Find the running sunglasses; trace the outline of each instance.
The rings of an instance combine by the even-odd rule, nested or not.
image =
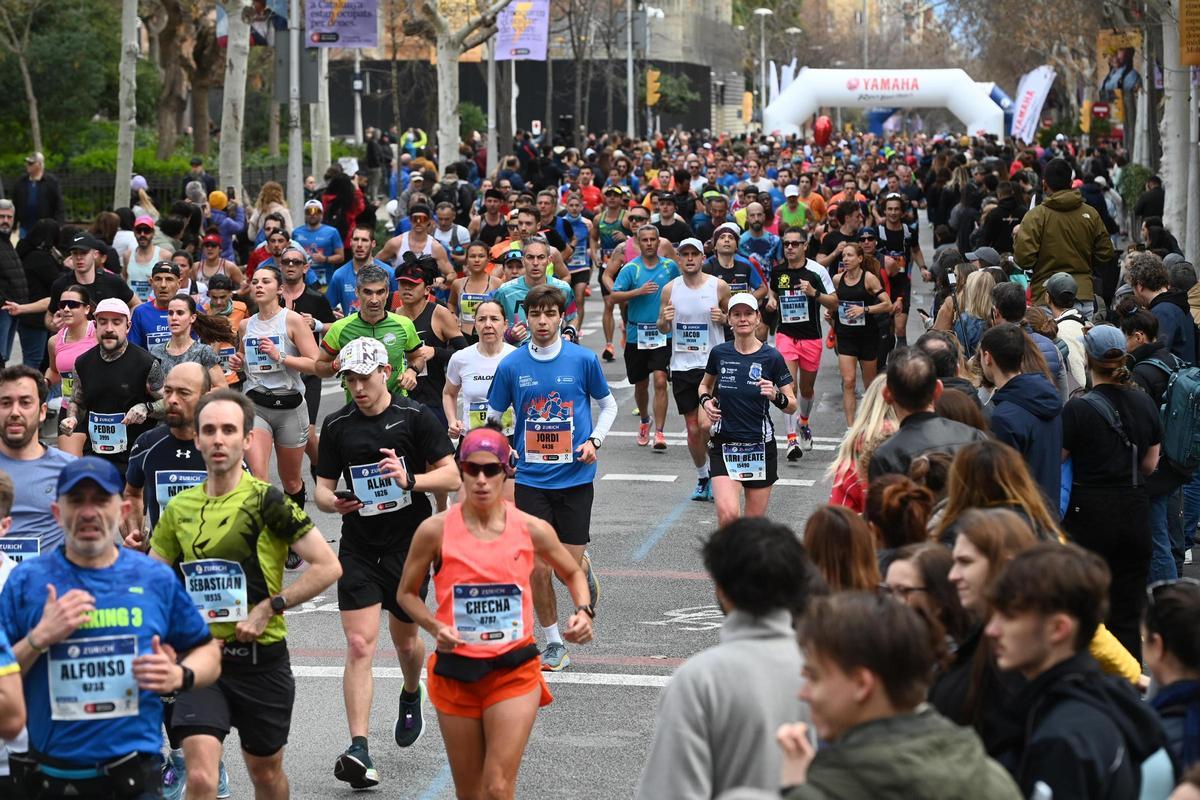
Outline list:
[[[802,241],[794,240],[783,241],[782,246],[785,247],[800,247],[806,244]]]
[[[135,233],[154,233],[155,229],[151,227],[145,226],[139,226],[134,229]]]
[[[480,464],[468,461],[464,461],[459,463],[463,472],[470,477],[476,477],[482,473],[486,478],[493,478],[499,475],[504,471],[505,465],[497,462],[493,463]]]
[[[81,301],[75,300],[60,300],[59,305],[60,307],[73,310],[81,308],[88,304]]]
[[[284,259],[279,262],[284,266],[299,266],[305,264],[305,261],[301,259]]]

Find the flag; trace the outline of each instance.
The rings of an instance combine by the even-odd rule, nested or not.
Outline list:
[[[1040,115],[1056,76],[1055,70],[1046,64],[1023,75],[1019,83],[1016,97],[1013,104],[1013,118],[1010,134],[1013,138],[1029,143],[1033,141],[1038,127]]]

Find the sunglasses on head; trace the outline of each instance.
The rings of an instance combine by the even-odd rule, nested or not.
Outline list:
[[[481,474],[488,478],[492,478],[501,474],[504,470],[504,465],[498,462],[481,464],[467,461],[464,461],[459,463],[463,473],[471,477],[476,477]]]
[[[304,260],[300,259],[283,259],[279,262],[285,266],[299,266],[305,264]]]
[[[60,300],[59,305],[63,308],[74,310],[84,307],[86,303],[76,300]]]

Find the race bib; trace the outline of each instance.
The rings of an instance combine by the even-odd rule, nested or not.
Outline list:
[[[246,619],[248,614],[247,583],[243,567],[236,562],[219,559],[204,559],[179,564],[184,577],[185,590],[206,622],[236,622]]]
[[[722,455],[728,477],[738,481],[762,481],[766,479],[766,460],[765,443],[727,443],[722,445]]]
[[[75,377],[73,373],[63,373],[62,376],[61,389],[62,397],[68,400],[73,396],[73,392]]]
[[[637,339],[637,349],[642,350],[657,349],[663,347],[667,344],[667,335],[661,332],[658,328],[656,323],[636,323]]]
[[[741,292],[749,292],[749,287],[748,283],[729,283],[731,294],[735,294]]]
[[[866,314],[864,313],[855,318],[848,317],[848,310],[852,307],[857,307],[865,309],[866,305],[864,301],[839,301],[838,306],[838,318],[840,323],[845,326],[866,326]]]
[[[801,291],[795,290],[782,293],[779,298],[781,318],[782,323],[804,323],[810,321],[808,297]]]
[[[568,262],[569,272],[588,267],[588,259],[586,247],[580,246],[574,250],[572,256]]]
[[[525,428],[525,462],[532,463],[568,464],[573,462],[573,418],[563,420],[527,421]]]
[[[185,489],[203,482],[207,475],[206,470],[158,470],[155,474],[155,495],[160,511],[164,510],[173,497]]]
[[[468,584],[453,586],[455,628],[464,642],[476,644],[499,645],[519,641],[524,638],[521,589],[515,584]]]
[[[147,300],[151,297],[152,291],[150,283],[147,281],[142,281],[134,280],[130,282],[130,287],[135,294],[143,301]]]
[[[268,337],[246,337],[244,343],[246,372],[256,374],[263,374],[279,372],[284,369],[282,363],[275,361],[259,350],[259,343],[268,340],[274,342],[277,351],[282,355],[283,347],[282,336],[270,336]]]
[[[487,419],[487,409],[488,405],[486,401],[468,404],[467,415],[468,429],[472,430],[484,425]],[[500,422],[506,436],[512,435],[515,419],[514,413],[511,408],[502,413]]]
[[[236,347],[228,344],[221,344],[217,352],[218,357],[221,367],[227,378],[235,374],[234,370],[230,367],[230,359],[236,352]]]
[[[354,494],[364,505],[358,512],[360,516],[367,517],[394,512],[411,505],[412,500],[410,492],[404,490],[391,479],[382,475],[378,464],[364,464],[350,467],[352,490]],[[404,457],[400,456],[400,462],[407,472],[408,468]]]
[[[473,323],[475,319],[475,314],[478,307],[483,301],[489,298],[489,295],[485,294],[461,293],[459,299],[460,318],[462,322],[469,323]]]
[[[51,718],[56,721],[99,720],[135,716],[139,713],[139,690],[133,674],[133,662],[137,654],[137,637],[131,635],[66,640],[51,646],[48,653],[48,670]]]
[[[707,353],[709,349],[709,323],[676,323],[674,327],[674,348],[676,352]]]
[[[125,452],[128,446],[127,426],[122,423],[125,413],[103,414],[89,411],[89,436],[93,452],[100,454],[117,454]]]
[[[146,343],[147,349],[161,344],[165,344],[171,340],[171,332],[167,330],[165,331],[159,331],[151,332],[146,334]]]
[[[2,537],[0,541],[0,553],[4,553],[7,557],[16,563],[40,556],[40,540],[35,537]]]

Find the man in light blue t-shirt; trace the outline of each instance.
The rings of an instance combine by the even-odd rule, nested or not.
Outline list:
[[[563,312],[563,323],[570,323],[576,316],[573,291],[567,283],[548,274],[550,267],[550,246],[543,236],[535,235],[524,244],[523,256],[524,274],[516,279],[503,284],[495,291],[494,298],[501,306],[510,327],[506,335],[511,344],[519,345],[529,340],[530,333],[527,324],[525,304],[526,297],[536,286],[549,285],[562,291],[569,300]]]
[[[324,284],[330,280],[335,271],[345,261],[343,241],[336,228],[323,223],[323,207],[320,200],[313,199],[304,204],[305,225],[296,227],[292,232],[292,238],[303,247],[318,275],[319,283]]]
[[[360,306],[357,295],[357,274],[362,267],[371,264],[378,266],[389,276],[389,290],[393,293],[398,289],[393,267],[384,262],[372,257],[375,244],[374,230],[366,226],[356,226],[351,233],[351,259],[332,273],[326,293],[326,298],[332,308],[340,312],[343,317],[360,310]]]
[[[655,424],[654,450],[665,450],[667,446],[663,430],[668,407],[668,373],[672,348],[670,334],[660,332],[657,324],[663,287],[681,274],[675,261],[658,257],[659,231],[652,225],[647,224],[639,228],[636,234],[640,254],[623,266],[612,286],[611,299],[616,303],[626,303],[626,342],[624,356],[628,381],[633,384],[641,420],[637,441],[638,446],[649,445],[650,423],[648,382],[653,375],[655,391],[653,415]]]

